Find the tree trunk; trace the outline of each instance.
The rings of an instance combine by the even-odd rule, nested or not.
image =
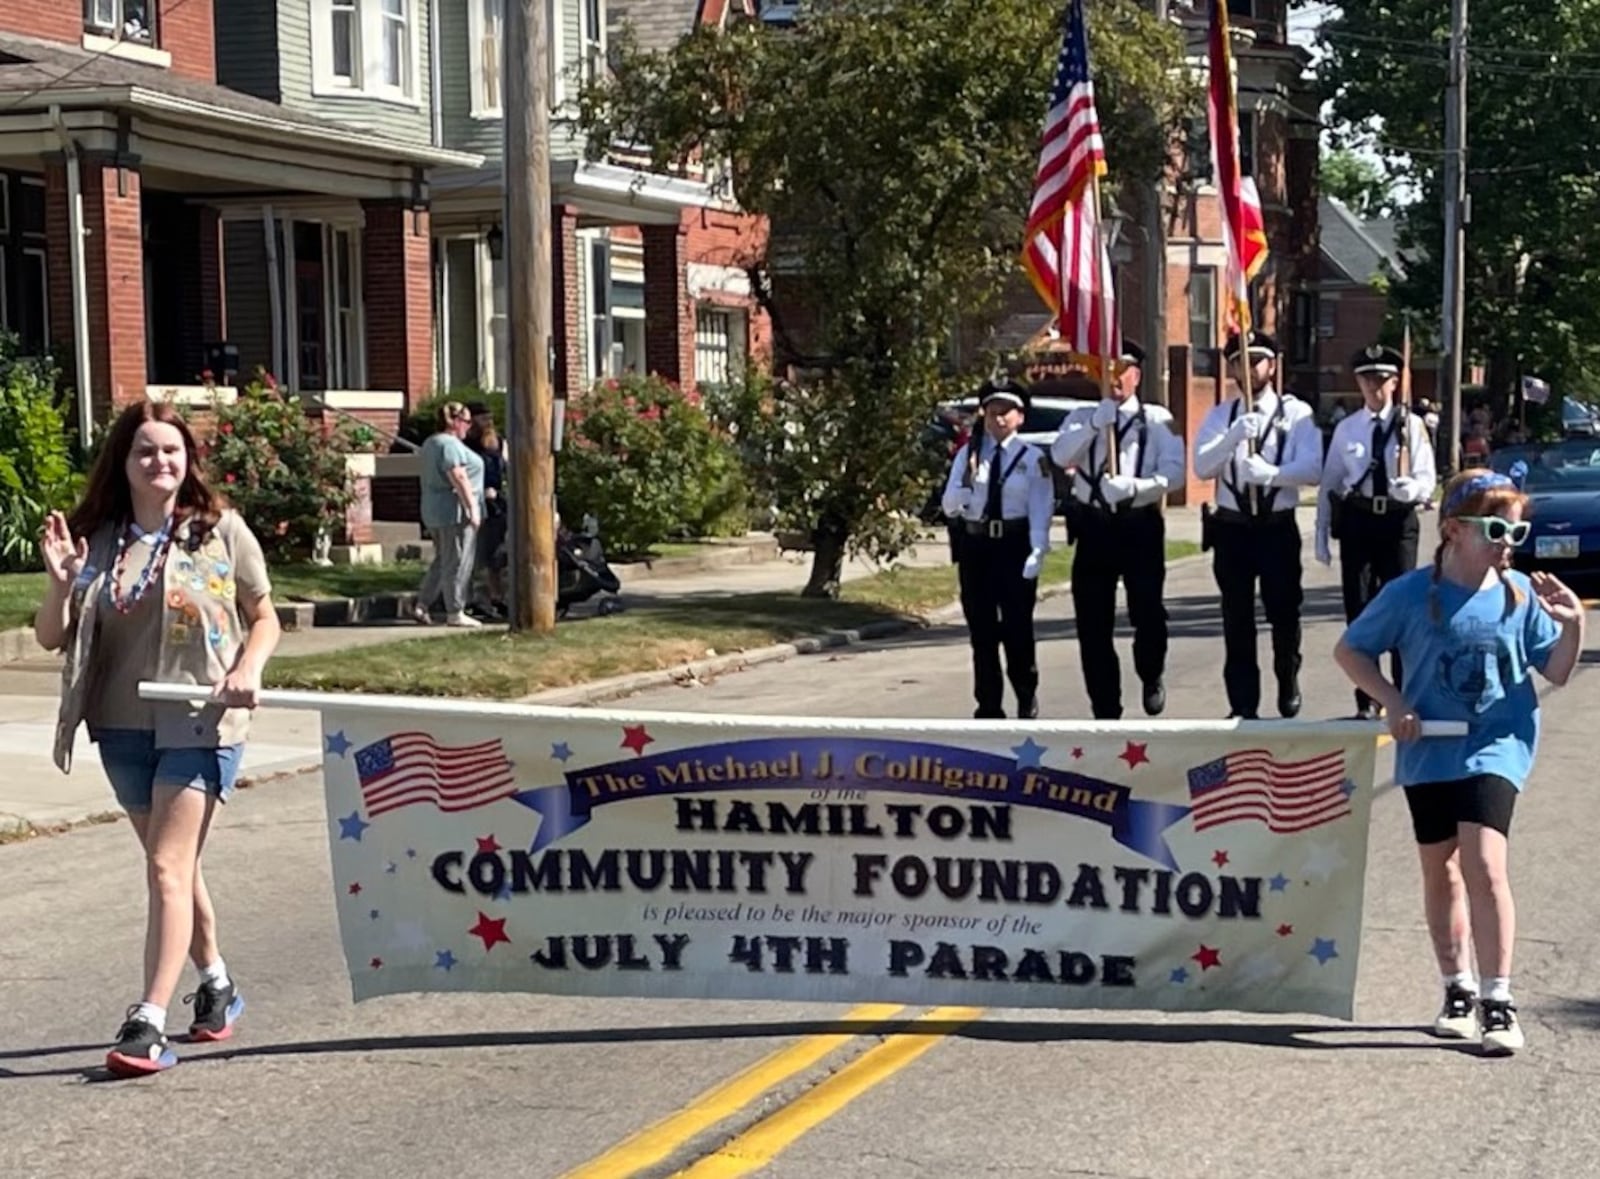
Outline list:
[[[801,595],[808,598],[838,598],[848,531],[836,522],[825,521],[820,523],[814,533],[813,565],[810,578]]]

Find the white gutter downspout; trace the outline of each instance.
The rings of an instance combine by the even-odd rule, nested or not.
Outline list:
[[[59,105],[51,105],[49,114],[62,146],[65,157],[68,193],[69,238],[76,365],[77,401],[80,449],[87,455],[93,441],[93,417],[90,331],[84,235],[84,211],[78,146],[69,133]]]
[[[438,0],[429,0],[429,41],[430,63],[429,68],[430,90],[429,99],[431,122],[432,146],[436,148],[443,147],[443,118],[441,89],[442,83],[441,40],[440,19],[441,5]]]
[[[280,281],[287,281],[287,276],[280,276],[276,224],[271,204],[262,207],[262,219],[269,285],[272,357],[270,367],[275,378],[282,384],[287,378],[287,365],[285,356],[283,307]]]

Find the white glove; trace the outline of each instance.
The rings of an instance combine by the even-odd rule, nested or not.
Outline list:
[[[1344,462],[1346,470],[1352,479],[1359,479],[1366,474],[1369,464],[1366,448],[1362,443],[1349,443],[1344,456]]]
[[[1405,476],[1397,476],[1390,481],[1389,488],[1389,496],[1399,502],[1405,504],[1413,504],[1422,498],[1420,484],[1413,478]]]
[[[1024,579],[1032,581],[1037,579],[1040,572],[1042,557],[1041,551],[1036,549],[1031,551],[1025,562],[1022,573]]]
[[[1108,397],[1099,401],[1094,410],[1091,419],[1091,426],[1097,430],[1103,430],[1114,425],[1116,421],[1118,410],[1117,403]]]
[[[1101,475],[1099,482],[1100,493],[1108,505],[1114,506],[1131,499],[1137,494],[1137,482],[1134,477],[1122,475]]]
[[[1229,429],[1229,434],[1234,437],[1236,442],[1257,439],[1264,433],[1267,419],[1263,414],[1253,412],[1243,414],[1233,422]]]
[[[1332,562],[1332,556],[1329,533],[1325,527],[1317,529],[1315,540],[1315,554],[1316,560],[1325,566],[1330,566]]]
[[[1239,464],[1245,483],[1264,487],[1269,486],[1279,472],[1279,467],[1258,455],[1249,455]]]

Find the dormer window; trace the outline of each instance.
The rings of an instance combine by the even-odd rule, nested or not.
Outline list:
[[[85,0],[84,25],[86,33],[116,41],[154,47],[157,43],[156,0]]]

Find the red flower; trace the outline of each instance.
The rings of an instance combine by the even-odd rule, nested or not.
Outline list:
[[[219,428],[221,433],[226,434],[231,434],[235,431],[232,422],[222,422]]]
[[[275,535],[282,536],[286,534],[289,528],[289,523],[285,520],[279,520],[275,527]]]
[[[234,484],[236,481],[235,473],[229,472],[224,475],[224,481],[229,484]]]
[[[262,375],[262,382],[265,388],[274,392],[278,387],[276,380],[272,374],[265,371]]]
[[[658,421],[661,417],[662,412],[660,407],[655,405],[651,405],[641,412],[641,419],[648,421]]]

